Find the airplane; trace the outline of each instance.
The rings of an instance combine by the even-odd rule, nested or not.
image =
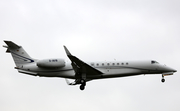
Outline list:
[[[160,65],[157,61],[153,60],[139,61],[129,61],[121,62],[123,61],[97,62],[92,62],[86,63],[70,53],[70,52],[65,45],[64,49],[68,58],[70,59],[71,63],[66,63],[64,59],[59,58],[51,59],[46,59],[38,60],[30,57],[27,52],[23,49],[23,47],[18,45],[11,41],[4,40],[4,42],[8,45],[3,47],[7,48],[7,53],[11,53],[12,56],[14,60],[16,66],[15,69],[17,69],[19,73],[22,73],[34,76],[45,77],[58,77],[65,78],[66,81],[68,85],[80,85],[80,90],[84,90],[87,82],[94,80],[101,79],[110,78],[123,77],[139,75],[152,74],[161,74],[162,76],[161,82],[165,82],[164,76],[173,75],[173,73],[177,72],[176,70],[165,65]],[[68,79],[74,79],[74,82],[70,83]]]

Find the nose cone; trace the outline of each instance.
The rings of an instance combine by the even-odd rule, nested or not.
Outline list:
[[[171,71],[176,72],[178,71],[174,69]]]
[[[169,67],[166,67],[166,70],[169,72],[176,72],[178,71],[174,69]]]
[[[164,65],[160,65],[159,68],[161,71],[166,72],[176,72],[178,71],[170,67]]]

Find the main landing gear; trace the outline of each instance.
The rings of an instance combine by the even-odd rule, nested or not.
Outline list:
[[[164,83],[165,82],[164,75],[162,75],[161,83],[162,81]]]
[[[86,85],[86,81],[82,79],[80,82],[81,82],[80,89],[80,90],[84,90]]]

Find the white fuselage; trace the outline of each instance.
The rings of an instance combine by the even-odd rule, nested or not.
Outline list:
[[[160,64],[155,61],[148,60],[150,61],[139,61],[121,62],[114,61],[112,62],[89,62],[88,64],[92,67],[102,72],[104,74],[99,75],[95,75],[87,76],[86,78],[90,80],[91,79],[96,79],[109,78],[118,77],[131,76],[145,74],[161,74],[169,72],[174,72],[175,70],[169,67]],[[75,79],[75,73],[71,65],[66,63],[64,67],[54,68],[44,68],[38,67],[36,62],[31,63],[21,66],[23,67],[17,68],[19,72],[28,74],[36,76],[51,77],[59,77]]]

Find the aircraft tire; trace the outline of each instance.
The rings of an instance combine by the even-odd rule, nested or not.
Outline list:
[[[160,81],[164,83],[165,81],[165,79],[163,79]]]
[[[85,88],[85,86],[84,85],[80,85],[80,90],[84,90]]]

